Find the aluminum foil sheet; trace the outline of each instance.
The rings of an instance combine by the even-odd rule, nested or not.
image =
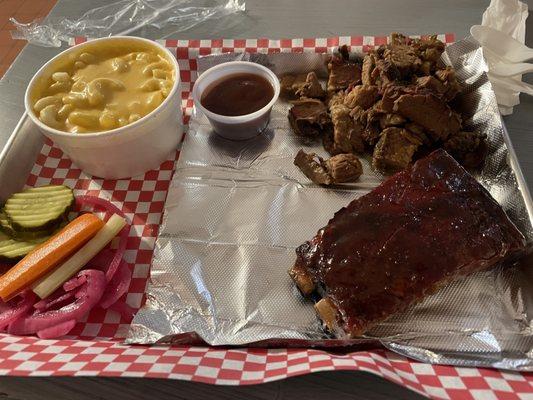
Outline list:
[[[305,141],[291,133],[287,118],[289,104],[281,100],[274,107],[269,127],[261,136],[245,142],[232,142],[214,135],[204,115],[193,114],[167,199],[165,215],[156,244],[145,306],[135,317],[127,339],[127,343],[161,343],[173,341],[188,333],[194,333],[210,345],[239,345],[260,342],[314,346],[358,344],[370,340],[377,340],[387,347],[404,355],[428,362],[525,370],[533,370],[533,265],[526,259],[511,267],[499,267],[472,275],[449,285],[406,312],[395,316],[380,324],[360,340],[340,341],[329,338],[316,316],[312,303],[302,298],[287,273],[295,259],[295,248],[310,238],[342,207],[377,186],[384,177],[370,169],[369,157],[363,160],[364,175],[355,183],[326,189],[312,184],[293,164],[294,155],[301,147],[327,157],[321,143]],[[468,128],[480,130],[488,134],[489,154],[484,167],[477,177],[503,207],[531,244],[533,237],[531,200],[508,139],[486,71],[481,49],[471,38],[448,47],[443,60],[455,68],[464,90],[460,100]],[[313,70],[326,77],[325,55],[308,53],[292,54],[229,54],[209,56],[199,59],[199,73],[220,62],[245,58],[266,65],[278,74]]]

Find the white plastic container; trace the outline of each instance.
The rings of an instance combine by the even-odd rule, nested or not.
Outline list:
[[[183,135],[181,104],[180,75],[177,60],[167,49],[155,42],[143,38],[123,36],[98,39],[81,44],[68,49],[52,59],[37,72],[28,85],[25,95],[25,106],[27,113],[43,134],[50,139],[79,167],[85,172],[94,176],[109,179],[120,179],[139,175],[149,170],[156,168],[175,151]],[[167,98],[154,110],[140,119],[128,125],[108,131],[78,134],[61,131],[50,127],[41,122],[33,110],[30,95],[37,79],[48,73],[57,60],[79,52],[83,47],[92,46],[98,41],[131,41],[133,46],[138,42],[142,42],[162,51],[166,54],[175,71],[175,82]]]
[[[269,69],[261,65],[255,63],[244,61],[233,61],[224,63],[213,67],[205,71],[196,81],[193,90],[193,98],[195,107],[205,114],[216,133],[225,138],[232,140],[244,140],[249,139],[258,135],[266,128],[269,122],[271,109],[279,97],[280,91],[280,84],[276,75]],[[229,75],[239,74],[240,73],[249,73],[258,75],[264,77],[271,84],[274,89],[274,95],[270,102],[265,106],[257,111],[249,114],[237,116],[227,116],[216,114],[206,109],[201,103],[202,94],[213,83]]]

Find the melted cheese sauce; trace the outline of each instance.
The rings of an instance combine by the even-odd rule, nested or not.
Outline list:
[[[94,48],[85,49],[78,54],[70,55],[68,60],[60,65],[45,79],[36,85],[33,95],[33,107],[40,120],[47,125],[63,131],[77,133],[106,131],[127,125],[143,117],[159,106],[169,94],[175,81],[175,71],[167,56],[156,48],[145,47],[137,49],[125,46],[95,44]]]

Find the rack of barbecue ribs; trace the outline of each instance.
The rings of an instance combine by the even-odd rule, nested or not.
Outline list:
[[[297,259],[289,273],[304,297],[318,294],[321,298],[314,306],[329,331],[342,338],[359,336],[381,321],[406,309],[451,281],[477,271],[489,268],[505,260],[515,259],[525,248],[525,239],[498,204],[483,187],[444,150],[440,149],[414,163],[411,167],[392,176],[371,192],[353,201],[346,207],[339,210],[324,228],[320,229],[315,237],[297,248]]]

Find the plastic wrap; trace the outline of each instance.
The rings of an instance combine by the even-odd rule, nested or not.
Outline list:
[[[27,24],[11,19],[17,30],[12,33],[13,39],[24,39],[33,44],[48,47],[59,47],[63,43],[76,36],[82,36],[94,38],[111,36],[128,35],[145,26],[153,26],[160,29],[171,26],[175,28],[167,33],[170,35],[187,30],[198,24],[228,15],[245,11],[245,3],[240,0],[216,0],[205,2],[190,0],[120,0],[88,11],[76,19],[48,17],[45,22],[35,21]]]

